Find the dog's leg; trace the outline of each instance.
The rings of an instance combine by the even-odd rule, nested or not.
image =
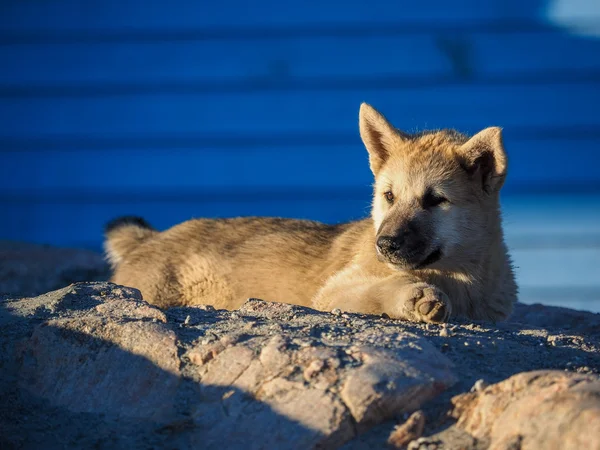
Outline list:
[[[409,277],[400,277],[392,276],[373,286],[373,290],[383,299],[383,309],[391,318],[400,318],[424,322],[439,323],[447,321],[451,313],[451,304],[447,295],[437,286]]]
[[[313,300],[313,306],[318,309],[328,311],[337,308],[345,311],[372,314],[386,314],[393,318],[437,323],[446,321],[451,314],[451,305],[448,297],[440,288],[418,279],[409,273],[400,273],[384,278],[380,278],[364,274],[359,266],[353,266],[338,273],[329,279]]]

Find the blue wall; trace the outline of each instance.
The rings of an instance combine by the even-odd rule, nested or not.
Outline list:
[[[475,0],[414,2],[368,1],[189,1],[179,2],[118,0],[5,0],[0,3],[0,207],[0,238],[99,247],[103,223],[119,214],[140,214],[161,228],[195,216],[271,215],[304,217],[333,222],[360,217],[368,212],[371,178],[357,128],[358,106],[364,100],[381,110],[397,126],[408,131],[452,126],[469,133],[491,125],[502,125],[512,165],[505,195],[600,192],[600,41],[593,36],[579,34],[549,19],[549,4],[536,1]]]

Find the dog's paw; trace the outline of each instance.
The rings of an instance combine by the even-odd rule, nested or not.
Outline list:
[[[447,321],[451,312],[450,302],[448,297],[443,291],[432,285],[425,283],[416,283],[408,288],[403,306],[407,316],[417,321],[433,323],[441,323]]]

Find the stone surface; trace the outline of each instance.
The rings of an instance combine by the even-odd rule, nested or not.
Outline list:
[[[203,310],[198,308],[178,308],[163,312],[141,300],[138,290],[106,283],[81,283],[33,298],[4,300],[0,305],[2,329],[2,347],[15,349],[2,354],[2,367],[13,382],[1,386],[5,395],[16,397],[33,422],[43,422],[44,409],[31,408],[34,403],[103,422],[108,434],[114,435],[119,426],[110,424],[126,420],[132,430],[145,430],[144,439],[154,436],[158,446],[167,437],[179,448],[221,448],[226,435],[229,448],[334,448],[397,414],[417,408],[457,381],[451,362],[423,337],[392,327],[372,327],[366,318],[357,318],[359,326],[353,326],[349,319],[295,306],[250,300],[237,312]],[[17,429],[8,422],[16,413],[5,406],[1,415],[4,440],[13,443]],[[134,435],[119,438],[115,446],[143,446]],[[61,428],[86,426],[69,421],[52,425]],[[32,443],[21,435],[27,445]]]
[[[500,383],[492,385],[479,392],[462,394],[453,399],[454,409],[452,413],[458,420],[457,426],[463,429],[475,437],[489,442],[489,450],[528,449],[557,449],[566,450],[584,449],[595,450],[600,449],[600,380],[597,375],[586,375],[553,371],[534,371],[516,375]]]
[[[421,437],[424,429],[425,421],[425,414],[421,411],[416,411],[402,424],[396,427],[388,439],[388,444],[393,448],[403,449],[411,443]]]
[[[101,254],[89,250],[65,248],[58,248],[45,245],[0,240],[0,294],[26,296],[38,295],[53,290],[61,288],[78,281],[100,281],[109,279],[109,268]]]
[[[374,425],[394,415],[412,411],[419,408],[423,398],[433,398],[446,388],[448,384],[454,384],[454,380],[448,377],[446,359],[440,354],[425,340],[406,342],[410,339],[400,339],[400,345],[419,350],[419,352],[408,351],[399,359],[395,351],[380,350],[368,347],[360,347],[351,350],[354,358],[363,362],[362,366],[348,376],[342,387],[341,394],[342,398],[352,413],[359,431],[365,431]]]
[[[21,387],[57,406],[62,406],[70,411],[158,420],[172,415],[174,408],[173,401],[179,380],[179,362],[175,340],[175,334],[162,324],[142,321],[107,321],[97,317],[49,320],[35,328],[31,337],[24,345],[20,356],[24,362],[18,375]]]
[[[516,323],[521,323],[549,329],[567,329],[578,333],[591,334],[596,336],[600,336],[600,314],[594,314],[562,307],[552,307],[539,304],[528,305],[517,303],[511,318],[511,322]]]

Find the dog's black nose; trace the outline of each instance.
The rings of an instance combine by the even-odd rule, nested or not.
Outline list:
[[[398,252],[401,248],[403,244],[403,239],[398,237],[386,236],[382,236],[377,239],[376,244],[379,250],[382,254],[392,254]]]

